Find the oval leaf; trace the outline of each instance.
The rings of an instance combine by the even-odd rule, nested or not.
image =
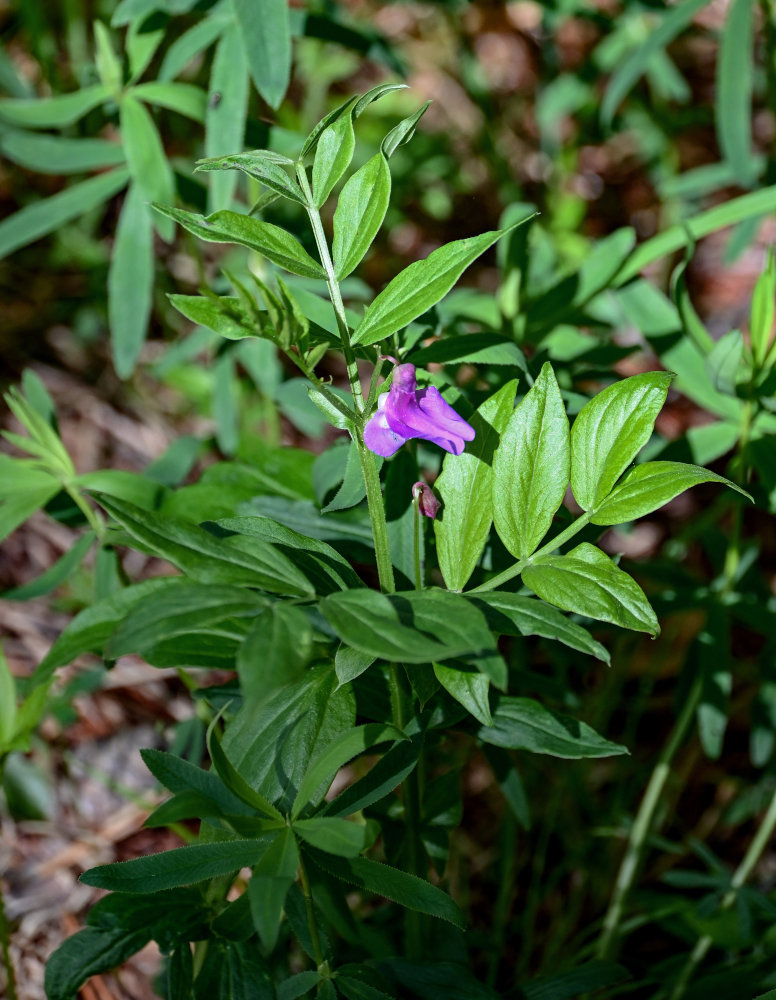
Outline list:
[[[332,251],[336,277],[341,280],[351,273],[364,257],[382,224],[389,203],[391,187],[391,177],[387,162],[379,152],[350,177],[340,193],[334,217],[334,229]]]

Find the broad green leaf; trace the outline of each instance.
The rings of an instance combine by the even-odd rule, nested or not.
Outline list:
[[[393,1000],[392,996],[367,984],[359,980],[345,975],[339,974],[337,978],[337,986],[340,993],[348,1000]]]
[[[373,344],[393,334],[424,313],[439,301],[452,287],[467,267],[499,239],[516,226],[509,229],[483,233],[479,236],[452,242],[432,252],[426,259],[412,263],[391,281],[367,308],[353,336],[352,343],[367,345]]]
[[[347,447],[347,455],[341,484],[335,495],[328,504],[322,508],[321,513],[325,514],[336,511],[350,508],[360,503],[366,497],[366,488],[360,460],[358,446],[354,440]],[[379,456],[375,456],[375,463],[378,473],[383,463],[383,459]]]
[[[235,340],[258,336],[262,334],[245,310],[239,298],[235,296],[217,296],[169,294],[168,298],[172,305],[187,318],[196,324],[207,327],[226,339]]]
[[[214,770],[207,771],[172,753],[152,748],[142,748],[140,752],[142,759],[155,778],[166,788],[176,794],[195,793],[216,803],[224,814],[250,815],[253,813],[253,808],[247,806],[245,802],[229,790]]]
[[[271,844],[255,869],[247,888],[251,917],[263,945],[269,952],[273,949],[277,941],[285,898],[289,888],[296,878],[299,861],[298,852],[294,835],[290,828],[285,828]]]
[[[329,595],[320,602],[321,611],[343,641],[354,648],[389,661],[421,663],[470,655],[476,660],[490,655],[495,647],[483,615],[461,596],[439,590],[430,590],[386,596],[370,589]]]
[[[708,4],[709,0],[685,0],[668,11],[657,26],[628,58],[623,58],[610,80],[601,103],[600,117],[606,127],[611,125],[616,111],[621,102],[646,70],[653,56],[662,50],[687,27],[697,12]]]
[[[343,733],[332,742],[310,765],[301,783],[292,807],[292,818],[296,818],[308,802],[319,803],[326,793],[338,770],[355,757],[379,743],[406,739],[404,733],[390,724],[368,723]]]
[[[257,863],[267,847],[268,837],[251,840],[236,840],[191,845],[127,861],[95,867],[80,875],[80,881],[91,886],[125,893],[144,893],[193,884],[230,873]]]
[[[294,831],[306,842],[316,848],[327,853],[346,858],[357,858],[374,840],[374,833],[369,827],[337,817],[312,817],[314,818],[297,820],[293,825]]]
[[[196,171],[201,172],[226,171],[239,170],[258,180],[267,187],[273,194],[285,197],[300,204],[305,203],[300,190],[283,167],[293,163],[289,158],[268,150],[256,150],[249,152],[226,155],[217,155],[197,161]],[[250,214],[255,215],[259,209],[254,205]]]
[[[0,223],[0,259],[21,248],[50,233],[76,218],[93,210],[111,198],[126,185],[129,174],[125,168],[119,167],[69,187],[55,195],[29,204]]]
[[[484,612],[490,628],[495,634],[521,636],[536,635],[559,641],[572,648],[592,655],[606,663],[610,662],[609,654],[604,647],[593,639],[586,630],[562,614],[557,609],[534,598],[508,592],[493,591],[472,595],[471,599],[481,607]]]
[[[7,600],[24,601],[49,594],[65,582],[76,570],[95,541],[95,535],[92,531],[88,531],[47,570],[35,579],[27,583],[0,593],[0,599]],[[0,508],[0,522],[2,519],[2,508]]]
[[[119,165],[125,162],[124,150],[119,143],[101,139],[73,139],[56,136],[19,131],[0,132],[0,153],[11,161],[40,173],[60,175],[85,172]]]
[[[321,119],[318,122],[307,137],[298,158],[301,163],[308,155],[316,149],[319,140],[324,130],[337,121],[347,112],[352,110],[356,101],[356,97],[351,97],[345,102],[339,105]],[[353,114],[354,119],[357,116]]]
[[[134,181],[130,184],[119,218],[108,275],[108,305],[112,355],[116,373],[123,379],[130,378],[145,340],[151,312],[154,277],[154,252],[151,210],[146,203],[147,195]]]
[[[479,407],[470,421],[475,430],[475,437],[460,456],[445,455],[442,471],[434,486],[442,501],[442,510],[434,521],[434,528],[439,566],[448,589],[456,591],[462,590],[476,566],[488,537],[492,521],[493,499],[493,461],[500,438],[512,414],[518,380],[511,380]]]
[[[549,530],[554,515],[562,503],[569,480],[570,457],[568,420],[552,367],[545,362],[536,381],[510,418],[493,458],[493,518],[497,532],[509,551],[519,559],[530,556]]]
[[[706,482],[716,482],[730,487],[750,499],[749,494],[734,483],[706,469],[694,465],[665,461],[657,461],[638,465],[627,472],[609,495],[597,508],[591,519],[592,523],[602,525],[611,525],[635,520],[659,508],[692,486]]]
[[[209,157],[221,154],[225,151],[242,149],[245,129],[249,95],[249,81],[247,60],[239,26],[235,23],[228,27],[217,42],[209,82],[210,94],[220,94],[220,99],[208,101],[205,119],[205,155]],[[213,173],[209,180],[208,207],[209,211],[229,208],[234,197],[238,175],[232,171]]]
[[[672,375],[666,372],[651,372],[624,379],[609,386],[591,399],[577,415],[571,430],[571,484],[575,499],[584,510],[592,509],[607,496],[622,473],[651,436],[655,420],[664,403]]]
[[[232,0],[251,75],[261,97],[273,108],[277,108],[285,95],[290,78],[292,53],[287,0]]]
[[[738,330],[732,330],[720,337],[706,357],[706,367],[715,390],[720,393],[735,397],[737,382],[745,380],[752,365],[744,360],[744,353],[745,347],[742,333]]]
[[[233,456],[238,449],[240,438],[240,398],[241,386],[236,377],[235,360],[231,351],[223,351],[216,360],[212,370],[212,387],[211,412],[216,430],[216,439],[219,449],[224,455]]]
[[[320,980],[319,973],[311,971],[306,971],[293,975],[279,984],[276,989],[277,996],[277,1000],[298,1000],[298,998],[310,992],[317,984]]]
[[[140,550],[167,560],[197,582],[259,587],[273,592],[298,596],[310,595],[312,586],[288,558],[273,546],[256,538],[217,538],[198,526],[150,512],[102,494],[99,498],[100,504],[130,535]]]
[[[143,948],[151,938],[152,928],[128,930],[121,926],[111,930],[87,927],[66,939],[47,959],[45,971],[45,987],[47,1000],[75,1000],[81,987],[91,976],[106,972],[119,966]]]
[[[345,645],[341,645],[335,655],[335,668],[340,686],[349,682],[364,673],[377,659],[374,655],[357,650]]]
[[[351,162],[355,147],[355,138],[351,114],[345,113],[338,118],[322,132],[318,140],[312,172],[312,183],[315,208],[320,208],[325,202],[334,187],[346,171]]]
[[[169,493],[160,483],[145,475],[118,469],[104,469],[79,475],[72,480],[73,484],[82,489],[98,491],[130,502],[145,509],[154,510]]]
[[[466,925],[465,919],[455,903],[446,893],[422,879],[381,863],[363,858],[341,859],[315,850],[314,859],[317,866],[342,881],[391,900],[403,906],[448,921],[463,930]]]
[[[308,617],[302,609],[286,603],[276,602],[265,607],[256,617],[240,648],[236,664],[243,693],[246,698],[265,699],[268,693],[283,685],[298,680],[312,656],[313,648],[313,631]]]
[[[112,97],[111,89],[103,84],[93,84],[73,93],[42,98],[28,99],[9,98],[0,100],[0,119],[27,128],[58,128],[73,124],[92,110]]]
[[[133,86],[132,91],[133,95],[143,101],[176,112],[201,123],[206,120],[207,94],[202,88],[192,84],[155,80]]]
[[[432,363],[494,365],[525,367],[525,359],[518,345],[500,334],[484,333],[456,334],[440,338],[410,354],[406,359],[419,367],[425,367]]]
[[[586,724],[564,715],[559,715],[531,698],[500,697],[493,714],[493,725],[480,727],[477,734],[483,742],[507,749],[522,749],[567,759],[598,758],[628,753],[627,748],[606,740]]]
[[[169,204],[174,200],[175,183],[172,169],[166,157],[160,136],[152,117],[144,105],[130,94],[125,94],[119,105],[122,140],[131,177],[140,197],[145,201]],[[173,228],[168,222],[157,219],[157,227],[160,235],[168,242],[172,240]]]
[[[732,0],[720,40],[716,69],[715,123],[720,149],[724,158],[732,165],[737,186],[749,187],[756,178],[753,169],[751,124],[754,59],[754,24],[755,6],[748,0]]]
[[[549,555],[538,558],[522,572],[523,582],[542,599],[562,609],[656,636],[660,631],[656,616],[643,592],[635,580],[617,566],[601,551],[589,543],[582,543],[565,555]]]
[[[88,607],[75,616],[58,638],[32,675],[31,684],[36,685],[45,683],[59,667],[67,665],[76,657],[84,653],[101,653],[105,644],[115,629],[135,604],[149,594],[162,590],[169,585],[169,579],[156,578],[130,586]]]
[[[3,651],[0,645],[0,753],[8,747],[15,731],[16,715],[16,685]]]
[[[282,800],[281,807],[284,811],[290,806],[309,767],[310,760],[320,753],[343,732],[352,728],[355,721],[355,704],[352,692],[346,687],[337,689],[336,674],[327,666],[319,666],[307,671],[302,680],[272,692],[260,706],[247,701],[229,724],[224,741],[224,749],[234,766],[251,787],[271,801]]]
[[[259,614],[266,605],[266,599],[246,588],[194,583],[183,578],[169,578],[165,588],[142,599],[130,610],[106,645],[106,654],[110,660],[131,653],[143,655],[161,641],[203,630],[234,617],[253,617]]]
[[[387,162],[379,152],[350,177],[340,192],[334,216],[332,254],[336,277],[341,280],[351,273],[364,257],[381,226],[390,200],[391,178]]]
[[[60,490],[60,484],[52,477],[48,477],[50,485],[38,487],[22,492],[17,493],[0,503],[0,541],[2,541],[39,509],[45,506]]]
[[[196,978],[194,986],[194,1000],[275,1000],[275,991],[267,965],[254,941],[222,941],[211,938],[204,962]]]
[[[217,212],[207,217],[159,204],[154,207],[200,238],[210,242],[238,244],[262,254],[274,263],[298,275],[313,278],[326,278],[322,267],[314,261],[295,238],[279,227],[250,217],[226,210]]]
[[[457,701],[483,725],[492,725],[492,720],[489,705],[488,696],[490,681],[486,675],[474,670],[464,670],[446,664],[434,663],[433,667],[436,678],[452,697]]]

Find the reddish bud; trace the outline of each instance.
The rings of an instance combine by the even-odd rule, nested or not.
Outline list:
[[[416,482],[412,488],[413,497],[417,502],[420,513],[430,518],[434,519],[440,507],[440,502],[429,485],[424,482]]]

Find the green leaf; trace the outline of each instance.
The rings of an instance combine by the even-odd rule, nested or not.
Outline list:
[[[267,836],[251,840],[236,840],[191,845],[127,861],[95,867],[80,875],[80,881],[90,886],[128,893],[143,893],[193,884],[230,873],[257,863],[267,847]]]
[[[99,503],[130,535],[140,550],[167,560],[197,582],[259,587],[277,593],[304,596],[312,593],[311,585],[290,560],[273,546],[256,538],[217,538],[198,526],[140,509],[128,503],[100,494]]]
[[[521,1000],[576,1000],[580,997],[621,983],[631,978],[626,968],[608,961],[600,961],[596,960],[566,971],[526,983],[521,985]]]
[[[320,602],[321,611],[343,641],[356,649],[390,661],[421,663],[471,655],[490,654],[494,649],[492,637],[483,617],[463,596],[439,590],[420,591],[387,596],[371,590],[350,591],[329,595]]]
[[[521,636],[536,635],[559,641],[572,648],[592,655],[606,663],[610,662],[609,654],[604,647],[593,639],[586,630],[562,614],[555,608],[537,599],[513,593],[496,591],[476,594],[471,597],[484,612],[490,628],[495,634]]]
[[[93,25],[95,45],[95,65],[102,84],[109,88],[112,93],[116,93],[120,87],[123,80],[122,65],[115,52],[110,31],[106,25],[98,20]]]
[[[9,160],[40,173],[60,175],[85,172],[119,165],[125,162],[124,150],[119,143],[101,139],[73,139],[56,136],[18,131],[0,132],[0,153]]]
[[[77,542],[60,557],[55,564],[33,581],[0,593],[0,599],[9,600],[24,601],[49,594],[65,582],[76,570],[95,541],[95,534],[89,530]],[[0,510],[0,522],[3,514]]]
[[[144,509],[151,510],[155,509],[168,493],[160,483],[144,474],[134,473],[118,469],[102,469],[94,472],[82,474],[73,478],[72,483],[82,489],[100,492],[128,501]]]
[[[748,0],[732,0],[721,36],[716,69],[715,123],[720,149],[724,158],[732,165],[737,186],[749,187],[754,180],[751,124],[754,58],[754,5]]]
[[[223,750],[217,730],[218,715],[208,727],[207,736],[207,748],[215,769],[227,788],[235,795],[262,815],[282,826],[285,822],[284,817],[274,805],[264,796],[251,786],[233,765]]]
[[[310,660],[313,650],[313,631],[308,617],[302,609],[289,604],[277,602],[265,607],[256,617],[240,648],[236,664],[243,693],[246,698],[264,699],[268,693],[285,684],[298,680]]]
[[[450,590],[459,591],[463,589],[479,559],[488,537],[492,521],[493,499],[493,461],[500,438],[512,414],[518,380],[511,380],[481,405],[469,421],[475,429],[475,437],[460,456],[445,455],[442,471],[434,486],[443,504],[441,512],[433,522],[439,566],[446,584]]]
[[[12,124],[28,128],[58,128],[73,124],[113,96],[110,88],[101,83],[85,87],[74,93],[57,95],[52,97],[29,99],[19,99],[13,98],[0,100],[0,118]]]
[[[224,814],[251,815],[254,808],[249,808],[241,798],[229,790],[214,770],[207,771],[172,753],[152,748],[142,748],[140,752],[142,759],[155,778],[166,788],[176,794],[196,793],[207,799],[212,800]]]
[[[349,275],[361,261],[372,243],[383,222],[390,198],[391,176],[385,158],[379,153],[374,156],[348,179],[339,196],[334,216],[332,253],[336,277],[340,281]]]
[[[206,121],[207,99],[207,94],[201,87],[186,83],[155,80],[133,86],[131,93],[141,100],[156,106],[160,106],[185,116],[200,123]]]
[[[368,723],[343,733],[332,742],[310,765],[300,785],[292,807],[291,818],[296,819],[304,807],[310,802],[317,804],[322,800],[339,769],[355,757],[379,743],[406,739],[403,732],[390,724]]]
[[[122,379],[130,378],[145,340],[151,312],[154,277],[154,251],[151,212],[146,203],[146,195],[133,181],[126,195],[118,223],[108,276],[108,302],[112,357],[117,374]]]
[[[110,660],[132,653],[144,655],[161,641],[204,630],[234,617],[253,617],[261,612],[267,599],[245,588],[196,583],[180,578],[167,579],[167,586],[138,601],[119,625],[106,646],[106,654]]]
[[[386,865],[363,858],[343,859],[315,851],[313,857],[317,866],[342,881],[391,900],[407,908],[446,920],[462,930],[466,925],[463,915],[454,902],[446,893],[422,879]]]
[[[371,345],[391,335],[434,306],[452,287],[467,267],[499,239],[517,226],[513,226],[508,229],[483,233],[479,236],[452,242],[432,252],[426,259],[412,263],[391,281],[367,308],[352,338],[353,344]],[[515,225],[521,225],[525,219]]]
[[[292,53],[287,0],[233,0],[233,5],[252,78],[261,97],[273,108],[277,108],[285,95],[290,78]]]
[[[243,147],[249,92],[248,64],[239,26],[235,23],[227,28],[217,43],[210,76],[209,86],[210,94],[220,94],[219,100],[208,102],[206,114],[205,156],[216,156],[226,150],[237,150]],[[209,210],[228,209],[233,199],[238,178],[233,172],[218,172],[211,175],[208,202]]]
[[[293,975],[279,984],[276,989],[277,995],[277,1000],[296,1000],[313,989],[320,980],[319,973],[311,971],[306,971]]]
[[[0,259],[17,250],[58,229],[72,220],[93,210],[111,198],[126,185],[129,174],[125,168],[119,167],[69,187],[55,195],[29,204],[0,223]]]
[[[509,420],[493,459],[493,516],[496,530],[507,548],[518,559],[526,558],[532,554],[548,531],[555,513],[561,505],[569,479],[570,458],[568,421],[553,370],[549,363],[545,363],[538,378]]]
[[[125,94],[120,103],[120,119],[122,139],[130,174],[141,198],[149,202],[171,203],[174,199],[175,183],[172,169],[166,157],[160,136],[152,117],[144,105],[130,94]],[[167,242],[172,240],[173,228],[165,221],[157,227],[160,234]]]
[[[753,353],[756,360],[760,365],[764,362],[770,345],[776,307],[776,264],[773,248],[769,248],[765,269],[756,282],[752,297],[750,320],[750,334]]]
[[[345,975],[339,974],[336,981],[340,993],[348,1000],[393,1000],[392,996],[365,983],[359,980]]]
[[[341,644],[335,655],[335,669],[340,686],[353,680],[365,672],[375,661],[376,657],[371,654],[360,651]]]
[[[224,748],[234,766],[251,787],[271,801],[283,800],[282,809],[292,802],[314,756],[318,755],[341,733],[353,727],[355,718],[355,705],[352,693],[347,687],[337,689],[336,675],[329,666],[319,666],[307,671],[303,679],[271,693],[260,706],[247,701],[229,724],[224,741]]]
[[[381,144],[381,151],[387,160],[392,156],[396,149],[410,141],[415,131],[417,124],[430,105],[430,100],[414,113],[403,120],[390,131]]]
[[[39,509],[45,506],[60,490],[60,484],[48,475],[49,485],[41,486],[17,493],[4,501],[0,505],[0,541],[2,541]]]
[[[498,701],[493,716],[493,725],[480,728],[477,735],[483,742],[507,749],[523,749],[566,759],[597,758],[629,753],[626,747],[609,742],[584,723],[554,712],[532,699],[501,696]]]
[[[618,478],[651,436],[655,420],[664,403],[672,375],[665,372],[651,372],[630,377],[609,386],[591,399],[582,409],[575,420],[571,432],[571,484],[575,499],[585,511],[593,508],[608,495]]]
[[[314,202],[316,208],[320,208],[326,201],[333,188],[343,175],[351,162],[355,147],[355,138],[351,115],[346,113],[338,118],[322,132],[318,140],[312,172],[312,179]]]
[[[298,852],[294,835],[290,828],[284,828],[272,843],[254,870],[254,874],[248,884],[247,892],[252,920],[264,947],[270,951],[276,946],[281,921],[283,905],[289,888],[296,878],[299,861]]]
[[[210,242],[239,244],[262,254],[274,263],[298,275],[313,278],[325,278],[325,273],[321,265],[314,261],[295,238],[279,227],[250,217],[226,210],[217,212],[207,217],[157,204],[155,208],[200,238]]]
[[[751,500],[747,492],[729,480],[699,466],[669,461],[657,461],[638,465],[627,472],[604,501],[600,503],[591,519],[592,523],[600,525],[612,525],[635,520],[659,508],[692,486],[706,482],[716,482],[730,487]]]
[[[231,22],[231,12],[228,6],[222,13],[212,10],[203,18],[175,39],[165,53],[158,75],[158,81],[163,82],[173,81],[190,62],[213,43]]]
[[[471,363],[477,365],[498,365],[518,367],[525,367],[525,360],[518,345],[500,334],[484,333],[456,333],[454,335],[440,338],[412,353],[405,359],[420,367],[426,367],[432,363],[455,364]],[[450,296],[451,300],[455,293]]]
[[[125,38],[125,46],[129,67],[130,82],[134,82],[142,76],[165,38],[166,32],[165,28],[157,25],[153,27],[138,18],[129,25]]]
[[[416,735],[412,740],[399,742],[382,757],[378,761],[365,776],[359,779],[324,807],[325,814],[343,816],[350,815],[366,808],[393,793],[416,766],[421,752],[423,741],[422,735]]]
[[[551,555],[539,557],[522,572],[523,582],[542,599],[562,609],[656,636],[660,631],[656,616],[642,590],[630,576],[618,567],[601,551],[589,543],[582,543],[565,555]]]
[[[0,647],[0,754],[8,747],[15,732],[17,708],[16,703],[16,686],[14,677],[10,670],[1,645]]]
[[[256,150],[249,152],[226,155],[218,155],[198,161],[196,170],[208,172],[216,171],[239,170],[258,180],[274,193],[304,206],[305,202],[300,190],[282,167],[293,163],[289,158],[268,150]],[[255,214],[258,210],[254,205],[250,214]]]
[[[151,593],[162,590],[169,585],[169,580],[157,578],[127,587],[81,611],[66,627],[35,671],[30,681],[34,685],[44,684],[57,668],[69,664],[76,657],[86,652],[99,654],[114,630],[136,603]]]
[[[293,824],[294,831],[306,842],[316,848],[327,853],[346,858],[355,858],[374,841],[374,834],[369,827],[337,817],[314,817],[314,818],[298,820]]]
[[[456,667],[443,664],[435,663],[433,667],[436,678],[454,699],[458,702],[480,722],[484,725],[492,725],[492,720],[488,697],[490,682],[489,678],[483,674],[473,670],[463,670]]]
[[[708,4],[709,0],[686,0],[669,10],[658,25],[647,36],[646,40],[633,52],[629,53],[628,58],[623,58],[610,80],[601,103],[600,117],[606,127],[611,125],[616,111],[621,102],[646,70],[654,55],[665,48],[689,24],[696,13]]]
[[[238,296],[217,296],[168,294],[169,301],[186,318],[199,325],[207,327],[226,339],[235,340],[260,336],[262,332],[247,314]]]
[[[116,968],[145,946],[151,938],[151,928],[128,931],[120,926],[111,931],[88,926],[66,939],[48,958],[45,970],[45,989],[48,1000],[75,1000],[81,987],[90,977]]]

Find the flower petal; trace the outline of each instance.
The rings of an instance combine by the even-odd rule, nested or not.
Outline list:
[[[378,410],[364,427],[364,443],[372,452],[383,457],[391,457],[404,444],[407,438],[397,433],[389,426],[386,416],[385,409],[387,394],[383,394],[378,400]]]

